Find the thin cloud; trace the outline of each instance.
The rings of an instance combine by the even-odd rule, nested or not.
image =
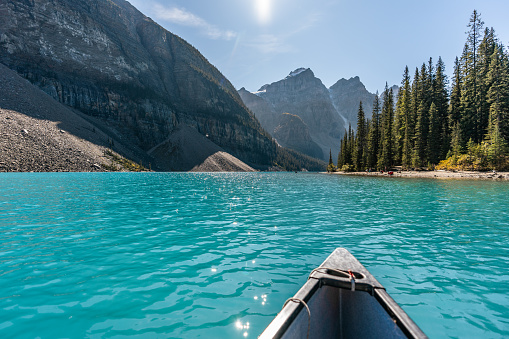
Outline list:
[[[176,7],[170,8],[165,7],[159,4],[155,4],[156,18],[169,21],[179,25],[198,28],[206,35],[213,39],[218,39],[231,40],[237,36],[236,32],[229,30],[222,30],[190,12]]]
[[[245,46],[256,49],[259,53],[266,54],[273,54],[292,53],[297,52],[297,49],[288,43],[286,42],[293,37],[300,34],[302,32],[311,28],[320,21],[320,14],[312,14],[308,16],[304,22],[299,22],[298,26],[293,29],[278,35],[270,34],[264,34],[256,36],[248,42],[244,43]]]
[[[248,47],[254,48],[259,52],[263,54],[267,54],[286,53],[294,51],[294,48],[286,43],[276,36],[271,34],[264,34],[260,35],[251,41],[244,44]]]

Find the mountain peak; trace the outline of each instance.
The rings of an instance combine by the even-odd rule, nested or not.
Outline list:
[[[290,73],[285,79],[292,78],[290,77],[295,77],[301,74],[302,73],[309,71],[312,73],[311,69],[309,68],[299,68],[291,72]]]
[[[330,89],[340,87],[361,86],[363,89],[364,87],[364,86],[360,80],[359,76],[355,76],[348,79],[342,78],[335,83]]]

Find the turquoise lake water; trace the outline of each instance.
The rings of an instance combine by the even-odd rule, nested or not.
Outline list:
[[[310,271],[319,265],[337,247],[345,247],[361,261],[430,338],[493,338],[509,336],[509,186],[508,182],[382,178],[365,178],[293,173],[218,174],[164,173],[50,173],[0,174],[0,338],[121,338],[133,336],[140,338],[256,338],[280,310],[285,300],[294,295],[305,282]]]

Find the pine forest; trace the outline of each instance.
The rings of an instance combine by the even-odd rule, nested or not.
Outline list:
[[[341,142],[336,169],[345,171],[389,170],[399,166],[405,170],[482,170],[509,170],[509,55],[497,37],[493,28],[484,27],[480,14],[474,10],[468,25],[467,37],[461,57],[456,58],[450,86],[445,70],[445,65],[440,57],[435,64],[431,58],[412,74],[406,66],[399,91],[395,96],[387,84],[383,93],[375,99],[371,119],[366,119],[362,101],[359,105],[357,131],[349,128]],[[331,155],[328,171],[336,170]]]

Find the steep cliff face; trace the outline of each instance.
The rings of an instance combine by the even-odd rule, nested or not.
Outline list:
[[[140,170],[141,168],[112,152],[109,143],[113,136],[106,130],[102,130],[85,119],[83,115],[59,103],[35,86],[4,65],[0,64],[0,171],[11,172],[42,171],[46,172],[59,171],[97,171]],[[114,148],[137,162],[145,164],[149,167],[153,160],[142,151],[134,145],[117,141]]]
[[[331,100],[338,112],[345,120],[346,124],[350,123],[355,130],[357,127],[357,115],[360,101],[362,101],[364,113],[367,118],[370,118],[372,114],[373,105],[376,95],[369,92],[362,83],[359,77],[356,76],[347,80],[342,78],[329,88]]]
[[[280,117],[280,121],[277,127],[274,129],[273,134],[281,146],[292,149],[319,159],[323,159],[324,155],[321,148],[313,141],[309,133],[309,130],[307,126],[299,116],[287,113],[283,113]]]
[[[339,116],[331,102],[328,90],[323,84],[320,79],[316,78],[310,69],[298,69],[282,80],[271,84],[263,86],[257,94],[273,107],[278,114],[289,113],[299,116],[309,129],[309,134],[312,139],[321,149],[323,154],[328,155],[330,148],[336,155],[339,151],[340,140],[343,135],[345,128],[344,122]],[[321,156],[323,160],[327,160],[325,156]]]
[[[164,29],[123,0],[0,0],[0,62],[13,69],[60,102],[115,125],[123,138],[128,138],[147,151],[164,141],[178,125],[192,126],[203,135],[208,134],[210,140],[241,159],[250,163],[268,164],[270,156],[275,153],[275,146],[270,137],[244,105],[240,97],[229,81],[194,48],[183,40]]]
[[[278,125],[281,117],[281,113],[276,112],[273,106],[265,100],[259,96],[246,90],[245,88],[241,88],[238,92],[241,98],[245,104],[255,115],[264,129],[272,135],[273,135],[274,130]]]

